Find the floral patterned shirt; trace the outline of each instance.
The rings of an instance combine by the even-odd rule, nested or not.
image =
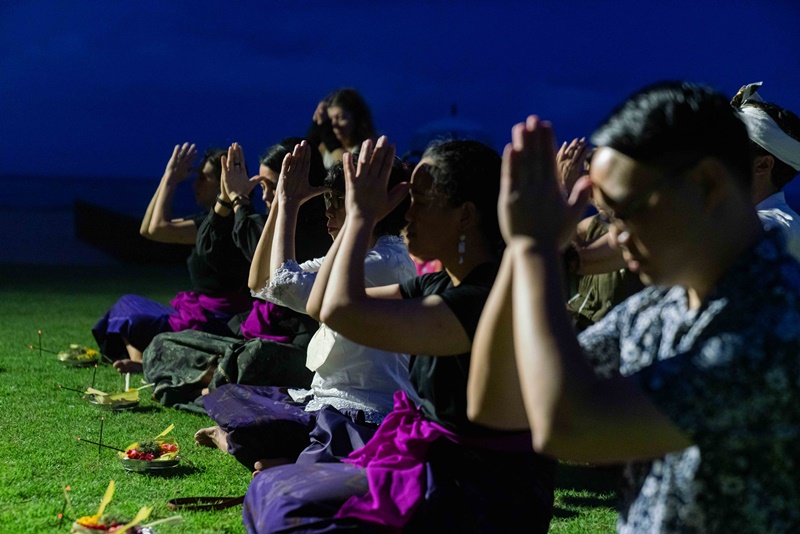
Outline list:
[[[695,445],[645,463],[630,463],[625,469],[618,532],[800,532],[800,309],[800,266],[785,250],[781,233],[771,229],[752,249],[738,258],[697,310],[689,310],[684,288],[650,287],[622,303],[597,324],[582,333],[579,340],[590,359],[597,364],[600,373],[618,372],[634,378],[660,411],[690,437]]]

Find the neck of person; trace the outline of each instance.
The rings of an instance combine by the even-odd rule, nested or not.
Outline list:
[[[760,175],[756,174],[753,179],[751,198],[752,196],[753,206],[758,204],[767,198],[781,191],[775,187],[772,182],[770,174]]]
[[[714,237],[702,241],[701,248],[694,255],[695,269],[687,277],[686,289],[690,309],[698,309],[711,291],[729,270],[737,259],[753,247],[764,231],[759,219],[754,210],[743,205],[736,209],[731,209],[714,221],[713,227],[706,230],[703,234]]]
[[[443,267],[448,274],[452,281],[454,286],[458,286],[477,266],[487,262],[498,261],[498,255],[483,243],[479,245],[472,243],[467,238],[467,246],[464,255],[454,254],[447,257],[439,257]]]

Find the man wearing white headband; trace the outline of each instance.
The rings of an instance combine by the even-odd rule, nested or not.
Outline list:
[[[781,228],[786,236],[788,252],[800,260],[800,216],[788,206],[782,189],[794,179],[800,170],[800,119],[793,113],[773,103],[764,102],[756,92],[761,85],[761,81],[743,86],[730,103],[739,111],[739,117],[746,125],[753,153],[753,182],[752,195],[759,216],[764,224]]]

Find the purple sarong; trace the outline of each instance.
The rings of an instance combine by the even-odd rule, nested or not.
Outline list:
[[[189,329],[199,330],[219,335],[231,335],[227,323],[236,314],[246,310],[251,301],[250,297],[240,294],[234,294],[214,298],[210,297],[198,298],[194,292],[178,293],[170,307],[138,295],[130,294],[123,295],[100,319],[93,327],[92,332],[101,352],[112,359],[128,358],[126,342],[142,352],[159,333]],[[210,306],[207,310],[202,306]]]
[[[508,523],[530,532],[546,534],[552,516],[555,462],[532,453],[530,433],[520,432],[472,438],[457,435],[428,420],[401,394],[395,394],[395,411],[385,419],[370,442],[352,454],[348,463],[293,464],[268,469],[254,478],[248,489],[243,508],[243,522],[248,533],[290,532],[319,533],[345,530],[359,532],[466,532],[487,533],[504,532]]]
[[[267,386],[253,386],[241,384],[225,384],[213,390],[203,397],[203,405],[207,413],[227,434],[228,452],[251,471],[256,461],[265,458],[287,458],[302,463],[339,462],[354,450],[362,446],[373,436],[376,426],[363,422],[363,412],[356,410],[345,410],[341,412],[329,406],[314,412],[305,411],[305,403],[296,402],[288,394],[286,388]]]

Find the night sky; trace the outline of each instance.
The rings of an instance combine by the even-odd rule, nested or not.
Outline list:
[[[371,105],[378,130],[398,145],[398,154],[408,150],[414,133],[428,122],[446,118],[455,105],[458,118],[481,125],[499,150],[508,139],[511,126],[532,112],[552,120],[561,140],[588,134],[617,102],[639,87],[658,80],[679,78],[706,83],[730,95],[746,82],[763,81],[762,96],[800,113],[800,2],[685,1],[665,2],[572,2],[314,1],[105,1],[8,0],[0,8],[0,51],[1,175],[97,177],[113,179],[159,177],[175,143],[190,141],[203,147],[241,142],[251,170],[260,152],[283,137],[304,134],[318,100],[337,87],[355,86]]]

